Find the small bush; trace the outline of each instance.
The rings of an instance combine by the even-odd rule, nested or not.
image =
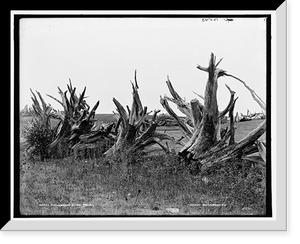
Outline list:
[[[55,130],[50,127],[41,124],[34,120],[33,122],[29,123],[29,125],[24,127],[23,131],[22,132],[23,137],[24,137],[29,145],[28,149],[31,148],[30,154],[32,154],[29,156],[40,156],[40,160],[42,161],[50,156],[48,152],[48,145],[54,140],[55,136]]]

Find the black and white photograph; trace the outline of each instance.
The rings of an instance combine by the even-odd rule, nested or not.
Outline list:
[[[15,87],[15,105],[14,146],[14,217],[23,219],[34,218],[107,218],[111,219],[152,218],[171,220],[175,218],[214,219],[238,218],[249,219],[274,217],[273,148],[271,133],[274,117],[271,93],[275,84],[273,79],[274,71],[271,61],[271,33],[272,23],[270,14],[258,13],[254,14],[178,13],[125,13],[76,14],[72,13],[53,14],[44,14],[15,15],[14,35]]]

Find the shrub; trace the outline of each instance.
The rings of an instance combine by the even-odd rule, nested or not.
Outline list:
[[[23,136],[26,140],[29,145],[27,149],[31,148],[30,154],[32,156],[39,155],[42,162],[45,158],[49,158],[48,147],[50,143],[54,140],[55,134],[55,130],[48,126],[46,126],[40,123],[36,120],[32,121],[34,122],[29,123],[29,125],[24,127],[24,128],[22,132]]]

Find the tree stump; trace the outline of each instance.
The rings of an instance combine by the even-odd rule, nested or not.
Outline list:
[[[218,79],[223,76],[229,76],[241,82],[249,91],[254,99],[265,112],[266,108],[265,104],[255,92],[245,82],[221,69],[218,67],[222,59],[216,62],[215,54],[211,53],[208,67],[197,66],[198,69],[208,73],[208,79],[206,85],[204,97],[195,93],[204,101],[203,105],[198,99],[193,99],[189,102],[184,101],[175,90],[168,78],[166,83],[173,98],[167,96],[161,97],[161,104],[165,109],[177,122],[184,135],[189,140],[178,153],[188,164],[193,163],[197,169],[196,173],[217,164],[221,164],[232,159],[245,157],[254,152],[258,152],[257,145],[265,149],[262,145],[256,142],[261,135],[265,132],[266,128],[265,120],[255,129],[239,142],[235,142],[235,131],[234,124],[236,119],[234,116],[234,108],[237,98],[235,98],[235,92],[226,85],[230,93],[230,99],[228,104],[224,111],[219,112],[217,99]],[[193,126],[190,126],[179,118],[169,105],[168,101],[175,103],[180,111],[185,114],[188,120],[192,121]],[[221,135],[220,131],[221,120],[227,114],[229,114],[229,128]]]
[[[113,156],[117,156],[119,152],[121,152],[125,150],[127,154],[132,153],[141,152],[146,153],[145,149],[152,145],[156,144],[160,146],[164,151],[169,151],[167,146],[163,145],[162,140],[168,140],[175,141],[174,138],[166,134],[156,132],[157,127],[163,125],[165,121],[157,120],[157,114],[161,111],[155,109],[151,119],[147,116],[152,113],[152,111],[148,112],[147,106],[143,106],[138,92],[139,88],[135,71],[134,79],[134,83],[131,81],[132,89],[132,104],[130,109],[128,105],[127,107],[126,105],[127,111],[125,109],[117,99],[113,98],[113,101],[116,106],[117,111],[118,121],[116,129],[118,132],[116,142],[105,154],[106,157],[110,158]]]

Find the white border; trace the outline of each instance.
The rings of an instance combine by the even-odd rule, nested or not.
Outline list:
[[[11,61],[10,65],[11,65],[10,75],[11,79],[10,84],[10,93],[11,91],[10,98],[11,98],[10,105],[10,118],[11,124],[10,139],[11,137],[10,144],[10,160],[11,158],[10,167],[10,173],[11,173],[10,177],[11,183],[10,181],[11,189],[10,201],[11,205],[10,212],[11,220],[13,220],[13,202],[14,176],[14,126],[14,21],[13,17],[14,18],[13,14],[11,14],[11,19],[10,24],[11,22],[10,37],[11,42],[10,45],[10,51]]]
[[[241,11],[237,12],[229,11],[209,11],[209,14],[271,14],[272,23],[271,27],[272,41],[271,40],[272,49],[271,53],[272,57],[272,139],[272,170],[273,218],[234,218],[230,217],[226,218],[204,218],[200,217],[160,218],[155,217],[139,218],[66,218],[13,218],[13,194],[11,194],[11,220],[4,226],[2,230],[286,230],[287,226],[286,195],[286,150],[286,117],[282,114],[282,110],[286,116],[287,109],[286,96],[286,34],[287,5],[286,1],[275,11]],[[207,11],[124,11],[17,11],[11,11],[11,122],[14,118],[13,114],[14,102],[14,65],[13,26],[13,19],[15,14],[124,14],[207,14]],[[14,131],[12,125],[11,136],[11,185],[13,190],[13,161],[14,157],[13,146]],[[276,110],[281,112],[276,114]]]
[[[241,14],[239,15],[255,14],[259,15],[260,14],[270,14],[275,12],[273,11],[260,11],[262,10],[252,11],[247,10],[235,11],[225,10],[220,11],[208,10],[210,11],[192,10],[137,10],[139,11],[133,10],[122,10],[118,11],[114,10],[102,10],[104,11],[98,10],[59,10],[12,10],[11,13],[13,15],[21,14],[32,15],[76,15],[120,15],[171,15],[186,15],[184,14],[193,15],[191,14],[200,15],[208,15],[212,14],[219,15],[236,15]]]
[[[277,55],[276,54],[276,48],[271,48],[271,111],[271,119],[272,123],[271,125],[272,129],[271,142],[271,149],[272,165],[271,163],[272,171],[272,179],[271,183],[272,187],[271,186],[272,192],[272,200],[273,216],[276,220],[276,214],[277,212],[275,211],[277,206],[276,201],[273,200],[276,199],[277,194],[276,190],[277,184],[276,175],[277,177],[277,150],[274,150],[276,147],[277,136],[275,132],[275,128],[277,127],[277,112],[276,110],[278,101],[276,100],[277,96],[273,96],[273,94],[277,94],[278,89],[276,84],[277,84],[277,71],[276,69],[277,63],[272,60],[276,60]],[[274,35],[273,33],[277,33],[276,25],[277,21],[272,15],[271,18],[271,36],[275,36]],[[271,47],[276,47],[276,38],[272,38],[271,43]]]

